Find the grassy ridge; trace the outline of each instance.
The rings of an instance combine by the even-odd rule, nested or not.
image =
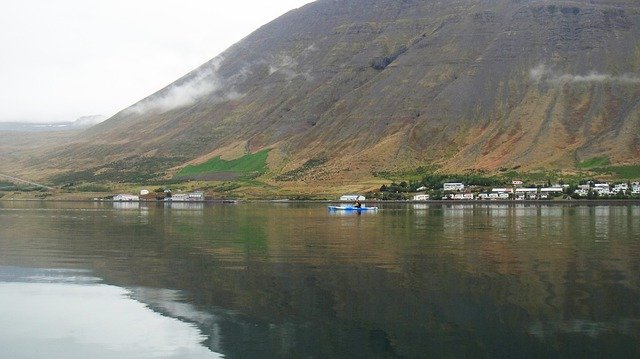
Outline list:
[[[262,173],[266,171],[267,167],[266,161],[270,150],[267,149],[253,154],[248,154],[242,157],[228,161],[224,160],[219,157],[214,158],[200,165],[190,165],[181,170],[175,177],[183,177],[197,175],[207,173],[234,172],[246,174],[255,173]]]

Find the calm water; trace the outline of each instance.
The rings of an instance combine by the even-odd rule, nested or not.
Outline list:
[[[567,357],[640,357],[640,205],[605,206],[535,205],[383,205],[379,213],[331,214],[320,204],[155,205],[150,204],[0,202],[0,358],[276,358]]]

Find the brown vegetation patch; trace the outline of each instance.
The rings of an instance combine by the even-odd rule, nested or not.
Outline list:
[[[482,147],[482,155],[485,156],[489,154],[498,146],[498,141],[499,143],[504,133],[503,129],[499,129]]]
[[[640,136],[637,136],[637,134],[633,140],[632,140],[631,144],[630,149],[636,158],[640,157]]]

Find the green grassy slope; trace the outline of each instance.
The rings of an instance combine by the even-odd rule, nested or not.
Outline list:
[[[229,161],[216,157],[200,165],[189,165],[176,174],[176,178],[187,177],[205,174],[227,172],[232,172],[244,175],[255,174],[259,174],[265,172],[267,168],[266,162],[269,151],[268,149],[255,153],[246,155],[242,157]]]

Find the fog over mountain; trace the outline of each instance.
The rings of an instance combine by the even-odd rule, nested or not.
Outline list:
[[[347,171],[364,177],[374,171],[406,169],[433,165],[448,171],[475,169],[495,171],[501,168],[574,168],[581,160],[605,155],[615,164],[639,163],[640,153],[640,5],[635,1],[611,0],[568,1],[552,0],[349,0],[320,0],[288,13],[265,25],[218,56],[168,86],[84,132],[73,144],[50,150],[47,156],[26,163],[26,168],[49,168],[47,173],[85,169],[100,172],[124,160],[134,163],[155,161],[157,173],[220,155],[231,158],[269,148],[269,165],[273,176],[298,168],[314,158],[323,164],[305,173],[308,180],[325,180]]]

